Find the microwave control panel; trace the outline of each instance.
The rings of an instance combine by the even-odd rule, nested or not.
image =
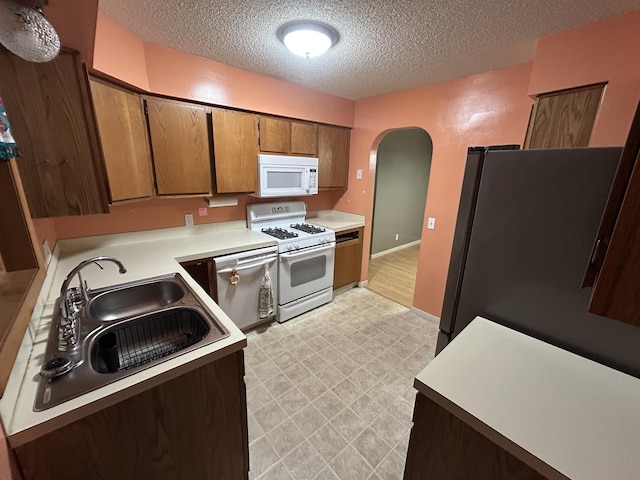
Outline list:
[[[309,172],[309,189],[313,189],[317,188],[317,169],[310,169]]]

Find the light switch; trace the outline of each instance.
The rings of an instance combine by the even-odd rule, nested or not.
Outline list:
[[[435,225],[436,219],[433,217],[429,217],[428,220],[427,228],[430,229],[435,229]]]
[[[362,179],[363,172],[362,169],[357,169],[356,172],[356,179]]]

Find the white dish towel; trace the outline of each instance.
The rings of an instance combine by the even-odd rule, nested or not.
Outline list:
[[[265,262],[263,279],[259,291],[259,319],[265,319],[274,314],[274,300],[273,289],[267,263]]]

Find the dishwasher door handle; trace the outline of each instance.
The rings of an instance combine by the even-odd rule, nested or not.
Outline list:
[[[240,265],[236,267],[230,267],[217,270],[217,273],[227,273],[235,271],[241,271],[257,267],[264,266],[265,263],[270,264],[274,262],[277,258],[277,256],[272,257],[264,259],[260,259],[258,262],[247,264]]]

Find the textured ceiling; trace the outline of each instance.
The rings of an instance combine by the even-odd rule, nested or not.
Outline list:
[[[614,0],[606,1],[584,0],[491,0],[479,2],[470,0],[326,0],[322,1],[254,0],[100,0],[100,10],[116,22],[145,40],[254,72],[351,99],[357,99],[424,85],[525,62],[533,58],[537,39],[541,36],[640,8],[640,0]],[[330,24],[340,33],[340,41],[323,56],[307,59],[292,55],[277,38],[276,31],[283,23],[299,19],[312,19]]]

